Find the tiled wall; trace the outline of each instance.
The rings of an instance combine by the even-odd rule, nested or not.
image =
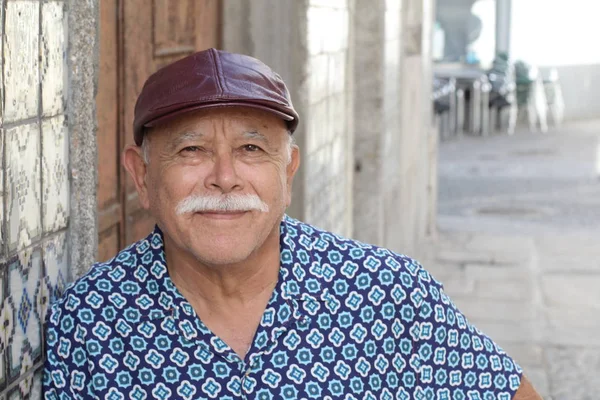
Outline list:
[[[65,64],[66,40],[65,7],[62,1],[3,0],[0,11],[7,14],[1,18],[3,64],[0,85],[3,95],[0,146],[2,194],[0,212],[1,219],[0,294],[2,301],[0,316],[0,399],[41,398],[41,368],[43,364],[43,324],[48,303],[64,289],[67,278],[68,261],[66,231],[69,215],[68,134],[65,122]]]
[[[351,194],[352,180],[351,170],[352,160],[352,132],[349,128],[349,97],[351,93],[348,87],[350,62],[349,53],[349,0],[311,0],[308,5],[307,18],[307,38],[308,42],[307,79],[306,139],[303,150],[305,190],[305,220],[325,229],[347,236],[352,233],[352,198]]]

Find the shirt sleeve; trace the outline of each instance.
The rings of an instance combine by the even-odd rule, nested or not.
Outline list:
[[[419,309],[410,333],[415,344],[411,360],[412,367],[419,372],[415,390],[416,398],[420,398],[418,392],[422,392],[424,398],[486,400],[511,400],[520,385],[522,371],[518,364],[488,337],[471,324],[457,308],[443,290],[443,286],[432,278],[426,270],[419,269],[419,288],[413,292],[412,301]]]
[[[46,346],[46,356],[43,379],[44,400],[90,399],[95,397],[92,392],[92,384],[88,367],[88,358],[85,346],[86,329],[76,322],[72,312],[65,309],[63,298],[53,305],[48,312],[45,342]]]

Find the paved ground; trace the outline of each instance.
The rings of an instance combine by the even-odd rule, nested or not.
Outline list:
[[[434,251],[429,250],[423,262],[434,275],[445,284],[447,291],[472,322],[498,342],[519,361],[546,400],[600,400],[600,121],[569,124],[545,134],[519,133],[513,136],[498,135],[485,138],[466,138],[442,143],[440,147],[439,237]]]

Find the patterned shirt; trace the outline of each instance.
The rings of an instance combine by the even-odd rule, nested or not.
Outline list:
[[[448,298],[442,287],[414,260],[388,250],[346,239],[286,217],[280,227],[280,278],[264,312],[250,349],[243,359],[206,327],[169,277],[165,260],[162,233],[158,227],[146,238],[123,250],[112,260],[94,265],[87,274],[72,284],[51,308],[47,323],[47,358],[43,383],[46,399],[342,399],[385,399],[510,400],[519,386],[522,372],[519,366],[492,341],[469,323]]]

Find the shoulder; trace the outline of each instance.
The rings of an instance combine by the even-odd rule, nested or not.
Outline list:
[[[288,231],[291,230],[296,251],[306,251],[311,253],[312,261],[311,269],[319,269],[325,280],[333,282],[341,279],[352,283],[360,288],[371,288],[375,286],[392,289],[396,285],[421,292],[422,297],[432,295],[439,298],[442,287],[418,261],[406,255],[395,252],[389,249],[365,243],[338,235],[287,217]],[[416,299],[417,304],[421,301]]]
[[[95,264],[82,276],[70,284],[59,299],[55,300],[51,306],[48,318],[50,325],[64,324],[63,320],[71,321],[73,325],[79,324],[88,325],[103,319],[111,320],[121,314],[130,307],[139,308],[140,301],[152,301],[141,296],[142,292],[147,292],[150,281],[149,277],[153,275],[162,276],[167,272],[164,263],[155,266],[155,261],[164,257],[158,246],[152,246],[153,233],[146,238],[137,242],[122,250],[113,258],[105,262]]]

